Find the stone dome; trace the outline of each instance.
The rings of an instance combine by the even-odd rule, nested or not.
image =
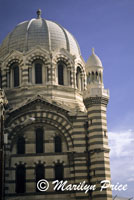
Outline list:
[[[54,22],[40,18],[41,11],[37,10],[37,19],[32,19],[29,21],[25,21],[17,25],[13,30],[5,39],[0,47],[0,67],[2,74],[2,88],[5,89],[6,94],[8,101],[12,107],[21,106],[22,102],[26,101],[37,95],[49,100],[52,99],[58,104],[67,106],[69,110],[73,108],[77,111],[85,111],[85,106],[83,102],[83,92],[86,88],[86,80],[85,63],[81,56],[79,46],[77,42],[73,36],[68,31],[58,24]]]
[[[37,19],[31,19],[30,21],[26,21],[19,24],[13,29],[4,40],[0,48],[0,57],[3,57],[9,53],[13,50],[16,50],[22,52],[26,52],[38,45],[48,51],[54,51],[63,48],[73,55],[78,56],[80,55],[80,49],[78,44],[75,38],[64,28],[58,24],[52,21],[46,20],[38,16]]]
[[[87,67],[102,67],[102,63],[99,57],[95,54],[94,49],[93,47],[92,51],[92,55],[88,58],[87,62],[86,66],[87,64]]]

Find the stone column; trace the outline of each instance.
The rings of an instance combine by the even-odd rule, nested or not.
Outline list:
[[[53,86],[56,82],[56,65],[53,65],[52,63],[51,72],[51,83]]]
[[[76,71],[77,69],[73,71],[73,76],[74,84],[74,88],[77,89],[76,78]]]
[[[70,84],[73,89],[74,87],[74,82],[73,69],[71,67],[70,74]]]
[[[10,88],[10,73],[8,68],[7,70],[7,77],[6,75],[7,79],[7,88]]]
[[[2,87],[4,90],[7,86],[7,79],[6,70],[4,70],[6,69],[2,70]]]
[[[20,78],[21,84],[23,86],[28,85],[28,81],[29,77],[27,76],[29,76],[28,71],[28,66],[27,65],[23,65],[21,69],[22,71]]]
[[[80,76],[81,80],[81,91],[85,90],[84,89],[84,74],[81,74],[81,78]]]
[[[70,67],[67,67],[67,85],[70,86],[71,86],[71,71]]]
[[[28,84],[32,84],[33,80],[32,79],[32,66],[28,66]]]
[[[51,84],[51,65],[49,65],[51,64],[47,65],[47,84]]]

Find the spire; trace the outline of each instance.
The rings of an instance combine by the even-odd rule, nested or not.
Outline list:
[[[89,67],[93,66],[96,67],[102,67],[102,64],[100,59],[95,53],[95,51],[93,47],[92,49],[92,53],[90,57],[88,58],[87,65]]]
[[[40,19],[41,17],[41,9],[38,9],[36,13],[37,13],[37,19]]]
[[[92,48],[92,54],[95,54],[95,50],[96,49]]]

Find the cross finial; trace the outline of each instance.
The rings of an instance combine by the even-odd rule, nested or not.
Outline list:
[[[92,50],[92,54],[96,53],[95,52],[93,47]]]
[[[38,9],[37,12],[37,19],[40,19],[41,17],[41,9]]]

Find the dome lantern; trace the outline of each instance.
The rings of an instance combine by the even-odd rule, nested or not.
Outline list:
[[[37,12],[37,19],[40,19],[41,17],[41,9],[38,9]]]

